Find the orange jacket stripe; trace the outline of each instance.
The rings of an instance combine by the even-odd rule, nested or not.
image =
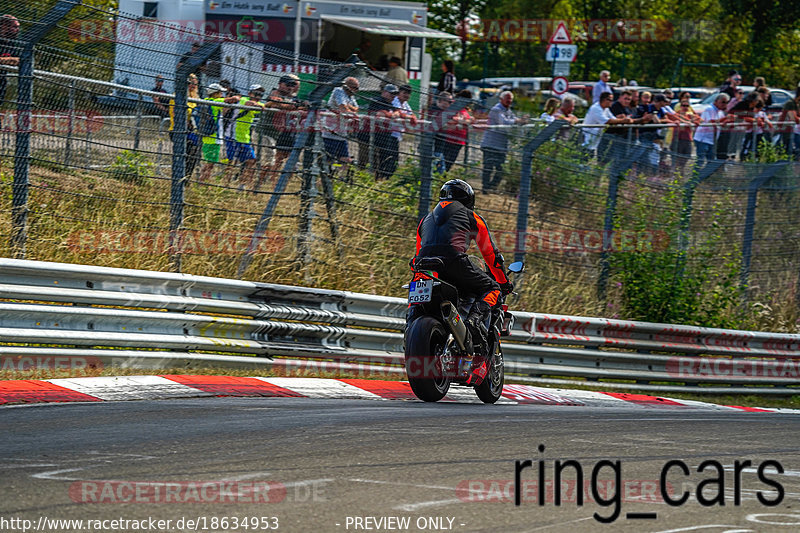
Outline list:
[[[499,296],[500,296],[500,291],[496,290],[490,292],[483,298],[483,302],[484,301],[491,306],[495,306],[497,304]]]
[[[498,262],[497,251],[485,222],[478,214],[473,214],[477,225],[478,231],[476,238],[476,242],[484,259],[489,266],[495,280],[499,283],[506,283],[507,279],[503,270],[497,266]]]

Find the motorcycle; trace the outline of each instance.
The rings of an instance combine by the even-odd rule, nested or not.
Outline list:
[[[438,257],[419,258],[414,267],[413,281],[403,287],[408,289],[409,310],[405,338],[405,367],[410,386],[417,397],[425,402],[437,402],[446,395],[451,385],[472,387],[483,403],[494,403],[501,397],[504,381],[504,364],[500,337],[509,335],[515,319],[504,302],[506,295],[501,295],[500,305],[492,307],[487,338],[484,342],[468,328],[462,317],[467,317],[475,298],[460,298],[456,287],[438,278],[436,271],[444,267],[443,259]],[[508,272],[522,272],[524,266],[522,262],[516,262],[509,265]]]

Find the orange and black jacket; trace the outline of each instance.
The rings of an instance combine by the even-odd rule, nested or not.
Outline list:
[[[478,247],[494,278],[497,282],[502,284],[508,281],[504,272],[503,257],[494,242],[483,218],[457,201],[442,200],[418,225],[416,247],[416,257],[429,257],[433,256],[452,257],[465,254],[473,240],[477,243]]]

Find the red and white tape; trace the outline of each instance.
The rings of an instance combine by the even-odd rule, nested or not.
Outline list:
[[[358,379],[332,379],[289,377],[241,377],[206,375],[147,375],[137,376],[70,378],[43,380],[16,380],[0,381],[0,404],[142,400],[212,396],[253,397],[296,397],[338,399],[417,400],[407,382]],[[500,404],[533,404],[563,406],[620,407],[670,409],[707,409],[770,412],[800,413],[800,410],[717,405],[709,403],[636,394],[543,388],[527,385],[505,385]],[[471,389],[453,387],[443,401],[463,403],[481,403]]]

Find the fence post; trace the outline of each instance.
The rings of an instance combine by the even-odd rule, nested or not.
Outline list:
[[[140,92],[139,94],[136,106],[136,124],[134,138],[134,143],[133,150],[138,152],[140,141],[140,135],[142,124],[143,95]]]
[[[693,199],[696,188],[723,166],[724,161],[715,159],[707,161],[706,165],[699,170],[694,170],[694,175],[684,186],[684,197],[681,211],[680,224],[678,239],[678,261],[675,279],[682,278],[685,267],[689,242],[689,236],[690,226],[693,208]]]
[[[301,206],[299,236],[298,244],[300,260],[305,268],[311,263],[310,243],[313,224],[313,220],[315,216],[314,206],[315,200],[318,195],[318,190],[316,186],[320,171],[319,161],[321,140],[319,132],[315,128],[313,158],[310,171],[304,172],[303,187],[301,193]]]
[[[641,158],[646,150],[641,146],[634,146],[629,153],[629,156],[614,160],[609,169],[609,182],[604,223],[603,240],[601,255],[601,267],[598,279],[597,293],[600,300],[604,300],[606,296],[607,284],[610,273],[609,250],[613,237],[614,220],[616,216],[616,206],[618,194],[619,182],[623,179],[626,172],[632,167],[633,163]]]
[[[750,181],[748,189],[748,199],[742,248],[742,264],[740,278],[740,285],[743,290],[746,298],[746,291],[749,280],[750,267],[752,258],[752,244],[755,222],[755,214],[759,189],[767,182],[781,169],[788,165],[789,161],[784,161],[767,165],[759,176]]]
[[[301,132],[296,136],[292,151],[286,161],[274,190],[260,219],[257,223],[250,241],[237,270],[237,277],[241,278],[251,263],[253,254],[264,236],[282,195],[288,183],[289,178],[298,162],[301,153],[305,148],[309,134],[309,129],[315,125],[320,108],[323,104],[323,100],[334,88],[339,86],[360,67],[357,56],[352,56],[339,72],[333,74],[328,82],[320,84],[309,94],[308,98],[310,105],[306,122]]]
[[[12,190],[12,233],[10,242],[15,258],[24,260],[26,253],[28,205],[29,188],[31,119],[33,97],[34,46],[62,19],[79,3],[69,0],[60,0],[57,4],[43,17],[28,29],[18,40],[22,43],[18,66],[17,130],[14,160],[14,176]]]
[[[70,85],[68,103],[69,108],[68,121],[68,129],[65,144],[65,166],[67,167],[71,166],[72,144],[72,138],[74,131],[75,107],[75,82],[71,80]]]
[[[175,81],[175,99],[173,103],[173,130],[171,134],[172,140],[172,180],[170,204],[170,227],[169,250],[170,262],[172,271],[181,272],[180,232],[183,222],[185,201],[184,195],[187,178],[185,175],[187,150],[187,116],[188,112],[187,83],[187,76],[207,60],[219,48],[220,44],[211,42],[203,45],[176,70]]]
[[[527,232],[531,184],[532,160],[534,152],[562,128],[569,124],[563,120],[555,120],[546,126],[532,139],[523,147],[518,205],[517,228],[516,227],[514,261],[523,261],[526,254],[526,245],[525,236]]]

